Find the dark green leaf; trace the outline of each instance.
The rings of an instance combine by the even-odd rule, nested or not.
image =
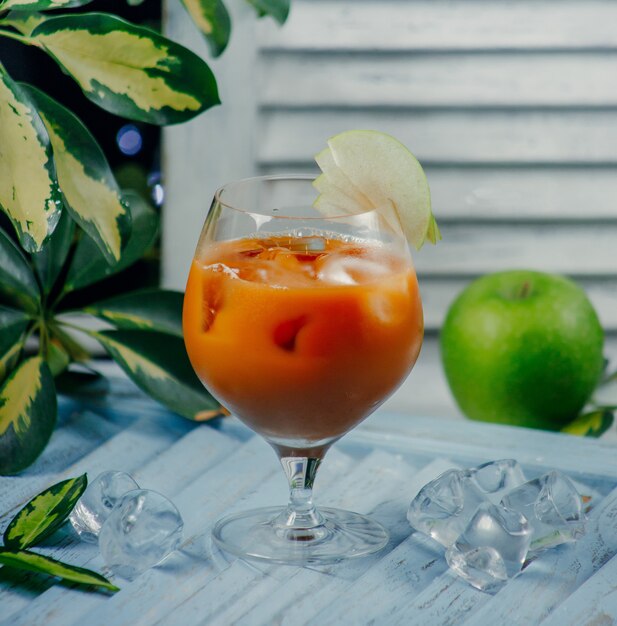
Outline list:
[[[10,26],[19,32],[24,35],[29,36],[34,29],[35,28],[46,19],[46,16],[40,13],[25,11],[12,11],[2,19],[0,23],[3,26]]]
[[[21,311],[0,306],[0,384],[4,379],[8,371],[12,369],[20,356],[23,345],[24,337],[24,333],[30,319]]]
[[[44,245],[42,251],[31,256],[40,281],[45,293],[50,292],[67,258],[74,235],[74,223],[65,209],[54,232]]]
[[[246,0],[253,6],[254,6],[260,18],[261,17],[267,15],[272,16],[275,20],[281,24],[284,24],[288,16],[290,8],[290,0]]]
[[[0,564],[17,569],[58,577],[71,582],[104,588],[114,592],[120,590],[103,576],[92,571],[67,564],[46,556],[24,550],[17,551],[0,548]]]
[[[172,410],[190,419],[200,421],[214,417],[223,413],[219,404],[204,388],[194,373],[186,353],[183,340],[175,336],[154,332],[139,330],[115,330],[92,334],[138,386],[151,396]]]
[[[599,437],[612,426],[614,419],[614,415],[612,411],[607,409],[600,409],[581,415],[561,429],[564,432],[571,434],[582,436]]]
[[[125,192],[123,198],[131,208],[133,228],[128,242],[122,253],[120,262],[110,266],[89,237],[82,237],[78,244],[69,269],[64,288],[65,293],[90,285],[127,268],[141,258],[146,251],[152,246],[157,237],[159,220],[155,211],[138,195],[130,192]]]
[[[203,34],[209,46],[211,52],[214,57],[219,56],[225,49],[229,40],[231,29],[231,22],[229,14],[222,0],[181,0],[187,10],[193,21]]]
[[[28,94],[13,81],[0,64],[0,147],[0,206],[10,219],[16,230],[23,248],[29,252],[39,251],[47,238],[53,231],[60,217],[60,195],[48,135],[35,107]]]
[[[23,85],[38,108],[38,112],[46,127],[52,144],[57,175],[66,207],[75,221],[95,242],[109,263],[118,262],[130,231],[130,212],[121,199],[121,193],[101,148],[85,126],[73,113],[34,87]]]
[[[22,307],[33,314],[39,310],[40,291],[35,277],[23,254],[8,235],[0,227],[0,293],[10,302]]]
[[[20,11],[27,12],[60,9],[82,6],[93,1],[91,0],[5,0],[0,3],[0,11],[11,9],[14,11]]]
[[[4,533],[4,547],[16,550],[26,549],[35,546],[54,533],[66,520],[86,488],[88,483],[86,473],[76,478],[65,480],[56,484],[40,493],[31,500],[20,510],[9,524]]]
[[[0,475],[9,475],[18,473],[30,465],[41,453],[49,440],[56,422],[57,402],[53,378],[48,366],[42,358],[37,356],[25,360],[12,372],[0,389]]]
[[[191,51],[147,28],[140,27],[112,15],[100,13],[69,15],[48,19],[34,30],[31,37],[56,60],[63,69],[77,81],[87,98],[106,110],[124,117],[160,125],[184,122],[210,107],[220,103],[215,79],[208,65]]]
[[[157,289],[145,289],[138,291],[132,292],[93,304],[85,308],[84,311],[98,317],[106,320],[118,328],[130,329],[155,330],[161,332],[175,335],[182,338],[182,320],[183,294],[179,292]]]

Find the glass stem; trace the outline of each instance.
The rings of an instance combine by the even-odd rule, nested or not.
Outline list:
[[[312,489],[317,471],[322,459],[313,457],[282,457],[280,460],[289,483],[290,491],[290,497],[288,505],[277,520],[277,524],[289,529],[311,529],[322,525],[324,521],[323,517],[315,507],[312,498],[313,493]]]

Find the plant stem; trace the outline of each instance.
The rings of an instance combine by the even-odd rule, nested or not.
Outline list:
[[[1,36],[16,40],[27,45],[31,45],[40,46],[37,42],[29,37],[10,31],[2,29],[0,29],[0,36]]]

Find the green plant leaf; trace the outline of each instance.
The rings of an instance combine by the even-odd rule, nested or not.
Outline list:
[[[9,524],[4,533],[4,547],[14,550],[22,550],[35,546],[55,532],[66,520],[86,488],[88,483],[86,473],[81,476],[63,481],[52,486],[40,493],[28,502],[16,515]]]
[[[0,307],[0,383],[4,379],[8,371],[15,365],[23,347],[24,334],[30,318],[21,311],[1,306]]]
[[[82,237],[78,244],[68,272],[64,288],[64,293],[85,287],[125,269],[140,259],[143,255],[154,243],[158,234],[159,219],[157,213],[137,194],[130,192],[125,192],[122,199],[129,204],[133,224],[131,234],[118,263],[112,265],[108,264],[96,246],[89,237]]]
[[[46,350],[45,359],[54,378],[63,372],[67,368],[71,361],[70,354],[60,340],[51,338],[48,342]]]
[[[5,26],[10,26],[19,32],[24,35],[29,36],[35,28],[47,18],[46,16],[40,13],[25,11],[12,11],[0,20],[0,25]]]
[[[74,223],[67,211],[63,211],[59,222],[54,232],[44,245],[41,251],[32,255],[32,260],[41,284],[45,293],[49,293],[54,285],[63,266],[67,257],[73,240],[74,232]]]
[[[599,409],[581,415],[561,429],[562,432],[582,436],[599,437],[612,426],[614,419],[614,415],[611,409]]]
[[[70,111],[34,87],[22,84],[38,108],[38,112],[47,129],[52,145],[57,177],[67,209],[75,221],[95,242],[109,263],[118,262],[130,232],[130,212],[121,199],[121,193],[103,152],[94,138],[80,120]]]
[[[35,29],[31,36],[35,43],[43,47],[80,86],[87,98],[104,109],[121,116],[159,125],[184,122],[210,107],[220,103],[215,79],[208,65],[191,51],[149,29],[137,26],[112,15],[99,13],[69,15],[48,19]]]
[[[18,473],[30,465],[38,457],[45,447],[55,426],[57,409],[57,401],[53,378],[48,366],[42,358],[38,356],[26,359],[10,374],[0,389],[0,475],[10,475]]]
[[[8,302],[19,306],[32,313],[36,313],[39,309],[40,297],[40,291],[34,274],[20,250],[7,233],[0,228],[0,293]]]
[[[261,17],[268,15],[272,16],[275,20],[281,24],[284,24],[288,16],[290,8],[290,0],[247,0],[256,10],[260,18]]]
[[[67,564],[46,556],[25,550],[12,550],[0,548],[0,564],[17,569],[58,577],[71,582],[104,588],[114,592],[119,591],[118,587],[101,575],[89,570]]]
[[[5,0],[0,3],[0,11],[11,9],[14,11],[21,11],[25,12],[61,9],[82,6],[93,1],[91,0]]]
[[[97,317],[104,319],[119,328],[124,329],[132,329],[153,330],[174,335],[182,338],[182,311],[184,294],[180,292],[157,289],[145,289],[128,293],[87,306],[84,311]]]
[[[0,206],[10,219],[16,230],[22,247],[29,252],[39,251],[47,237],[52,233],[60,217],[60,195],[48,135],[35,107],[28,94],[16,84],[0,65],[0,164]]]
[[[182,0],[182,2],[195,24],[200,30],[204,36],[209,46],[212,55],[216,57],[223,53],[228,43],[231,31],[231,20],[228,12],[222,0]]]
[[[161,333],[139,330],[113,330],[92,334],[137,385],[149,395],[177,413],[192,420],[202,421],[223,414],[220,405],[204,388],[194,373],[186,353],[183,340],[178,337]]]

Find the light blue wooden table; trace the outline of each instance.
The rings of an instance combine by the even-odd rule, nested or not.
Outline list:
[[[317,502],[369,513],[384,524],[392,534],[389,546],[379,555],[322,568],[266,566],[227,557],[212,546],[209,534],[212,523],[225,512],[286,501],[286,484],[270,447],[232,418],[210,425],[194,426],[150,401],[124,380],[116,380],[113,395],[94,403],[61,400],[61,423],[45,453],[33,468],[19,477],[0,478],[0,531],[12,513],[34,494],[61,478],[87,472],[92,479],[102,470],[115,469],[131,472],[143,487],[155,489],[173,498],[185,520],[185,540],[180,551],[132,582],[115,579],[122,591],[112,596],[86,592],[42,578],[0,569],[0,626],[4,626],[200,624],[308,624],[531,625],[540,623],[552,626],[607,625],[617,623],[617,448],[606,443],[562,435],[491,425],[378,413],[335,446],[325,461],[316,485]],[[423,484],[451,465],[470,466],[489,459],[517,458],[531,477],[550,467],[564,470],[595,493],[586,536],[577,543],[544,553],[495,596],[479,592],[447,571],[442,549],[410,530],[404,515],[410,499]],[[95,546],[78,542],[67,528],[49,540],[43,551],[76,565],[102,571],[104,566]]]

